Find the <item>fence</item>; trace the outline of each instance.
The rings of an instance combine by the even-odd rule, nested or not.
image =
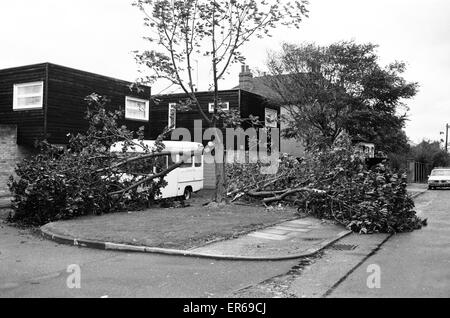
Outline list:
[[[432,170],[430,165],[421,162],[417,162],[413,160],[408,160],[407,163],[408,172],[407,170],[408,178],[408,183],[426,183],[429,175],[431,171]]]

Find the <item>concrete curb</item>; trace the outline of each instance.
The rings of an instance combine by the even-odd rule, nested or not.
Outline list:
[[[412,199],[416,198],[421,195],[427,192],[427,190],[424,190],[424,191],[411,195],[411,198],[414,198]]]
[[[315,248],[312,248],[302,253],[290,255],[259,257],[232,255],[209,254],[199,253],[183,250],[170,249],[142,246],[137,246],[125,244],[78,239],[67,236],[52,233],[50,230],[41,227],[40,230],[43,237],[61,244],[72,245],[80,247],[127,252],[133,252],[150,253],[174,256],[178,256],[213,259],[220,260],[247,261],[277,261],[297,259],[313,256],[322,250],[336,242],[352,233],[352,231],[347,230],[339,233],[335,238],[324,241]]]

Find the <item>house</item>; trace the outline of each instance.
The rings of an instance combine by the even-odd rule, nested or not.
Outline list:
[[[154,96],[151,103],[150,117],[152,118],[152,124],[150,128],[150,135],[156,137],[165,127],[169,126],[173,128],[184,128],[188,129],[192,137],[196,134],[202,136],[206,129],[210,127],[202,120],[202,126],[201,131],[195,131],[194,121],[202,119],[201,115],[196,107],[193,106],[186,110],[176,110],[176,105],[184,104],[189,95],[181,93],[179,94],[174,94]],[[273,124],[268,120],[270,116],[278,117],[280,111],[279,106],[262,96],[242,89],[219,90],[219,99],[224,111],[236,110],[239,114],[241,118],[248,118],[252,115],[258,117],[262,125],[273,127]],[[212,115],[214,98],[214,93],[209,90],[204,92],[196,92],[195,95],[199,102],[203,110],[208,116]],[[205,188],[215,188],[216,176],[213,164],[205,164],[204,177],[205,177],[204,184]],[[242,128],[247,129],[250,125],[243,123]],[[224,144],[226,144],[226,135],[223,128]],[[195,140],[206,144],[209,140]]]
[[[138,92],[130,89],[132,83],[113,78],[74,69],[49,63],[37,64],[0,70],[0,195],[6,192],[6,181],[13,171],[16,163],[21,159],[34,152],[34,142],[45,137],[50,143],[65,145],[68,141],[67,133],[84,132],[89,127],[84,115],[87,109],[85,97],[95,92],[100,95],[106,95],[111,101],[111,109],[121,109],[125,106],[126,118],[123,122],[131,129],[136,129],[147,122],[145,134],[149,137],[149,115],[151,88],[145,86]]]
[[[283,106],[283,99],[275,88],[274,90],[274,84],[276,87],[276,81],[274,81],[272,76],[266,75],[255,77],[250,69],[249,65],[242,65],[241,71],[239,75],[239,84],[236,88],[257,94],[266,98],[279,105],[280,105],[280,126],[281,132],[286,127],[286,123],[283,121],[283,117],[289,116],[288,108]],[[293,138],[289,138],[281,137],[280,144],[280,151],[295,156],[300,157],[304,155],[304,147],[302,143]]]
[[[7,192],[6,181],[12,173],[17,162],[34,151],[33,146],[36,140],[45,137],[50,143],[63,145],[68,143],[67,134],[87,131],[88,123],[85,118],[87,107],[85,97],[93,93],[106,96],[111,100],[110,109],[125,109],[125,118],[122,124],[133,130],[143,126],[145,139],[155,139],[167,126],[187,128],[194,137],[194,121],[202,118],[197,109],[180,111],[174,107],[188,97],[184,94],[163,95],[151,98],[151,88],[143,85],[140,90],[131,89],[133,83],[49,63],[32,65],[0,70],[0,194]],[[272,104],[265,97],[240,89],[219,91],[219,97],[225,110],[237,110],[241,117],[247,118],[251,115],[264,119],[268,114],[279,116],[279,107]],[[213,92],[198,92],[196,95],[205,113],[210,114],[213,101]],[[205,187],[215,188],[215,174],[213,165],[205,165]],[[208,128],[204,123],[201,134]]]

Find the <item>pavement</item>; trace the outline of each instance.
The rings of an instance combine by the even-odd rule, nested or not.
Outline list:
[[[54,222],[41,227],[41,232],[44,237],[63,244],[107,250],[114,250],[132,252],[155,253],[176,256],[183,256],[229,260],[241,260],[260,261],[297,259],[313,256],[334,243],[351,234],[351,233],[342,226],[326,221],[308,217],[300,219],[287,221],[255,231],[246,234],[232,239],[208,243],[202,246],[197,246],[187,249],[180,249],[162,248],[151,244],[137,245],[135,240],[126,242],[107,235],[102,239],[102,221],[96,231],[96,239],[85,238],[86,233],[78,231],[76,226],[70,226],[69,231],[63,222]],[[408,190],[415,198],[426,191],[426,185],[420,184],[412,184],[408,186]]]
[[[66,228],[64,222],[54,222],[41,227],[41,231],[44,237],[55,241],[59,243],[91,248],[131,252],[153,253],[176,256],[184,256],[228,260],[269,261],[294,259],[311,256],[347,235],[351,233],[343,227],[329,222],[308,217],[300,219],[288,221],[243,235],[233,239],[210,243],[202,246],[191,248],[187,250],[154,247],[150,245],[145,246],[137,245],[131,241],[127,243],[116,243],[112,241],[92,240],[78,236],[76,231],[77,227],[72,227],[72,232]]]
[[[413,198],[418,196],[426,192],[428,187],[428,185],[426,184],[414,183],[410,183],[412,184],[408,184],[408,193],[410,193],[411,194]]]

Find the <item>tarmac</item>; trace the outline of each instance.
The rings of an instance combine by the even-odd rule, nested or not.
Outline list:
[[[270,261],[297,259],[314,256],[322,250],[352,233],[344,227],[330,222],[309,217],[283,222],[276,225],[248,233],[239,237],[222,241],[214,242],[184,250],[161,248],[150,246],[137,246],[133,243],[96,240],[91,240],[78,236],[76,232],[70,233],[58,231],[58,222],[46,224],[40,228],[42,235],[46,238],[62,244],[67,244],[82,247],[129,252],[153,253],[167,255],[217,259],[227,260]],[[427,191],[424,185],[411,185],[408,189],[414,198]]]

